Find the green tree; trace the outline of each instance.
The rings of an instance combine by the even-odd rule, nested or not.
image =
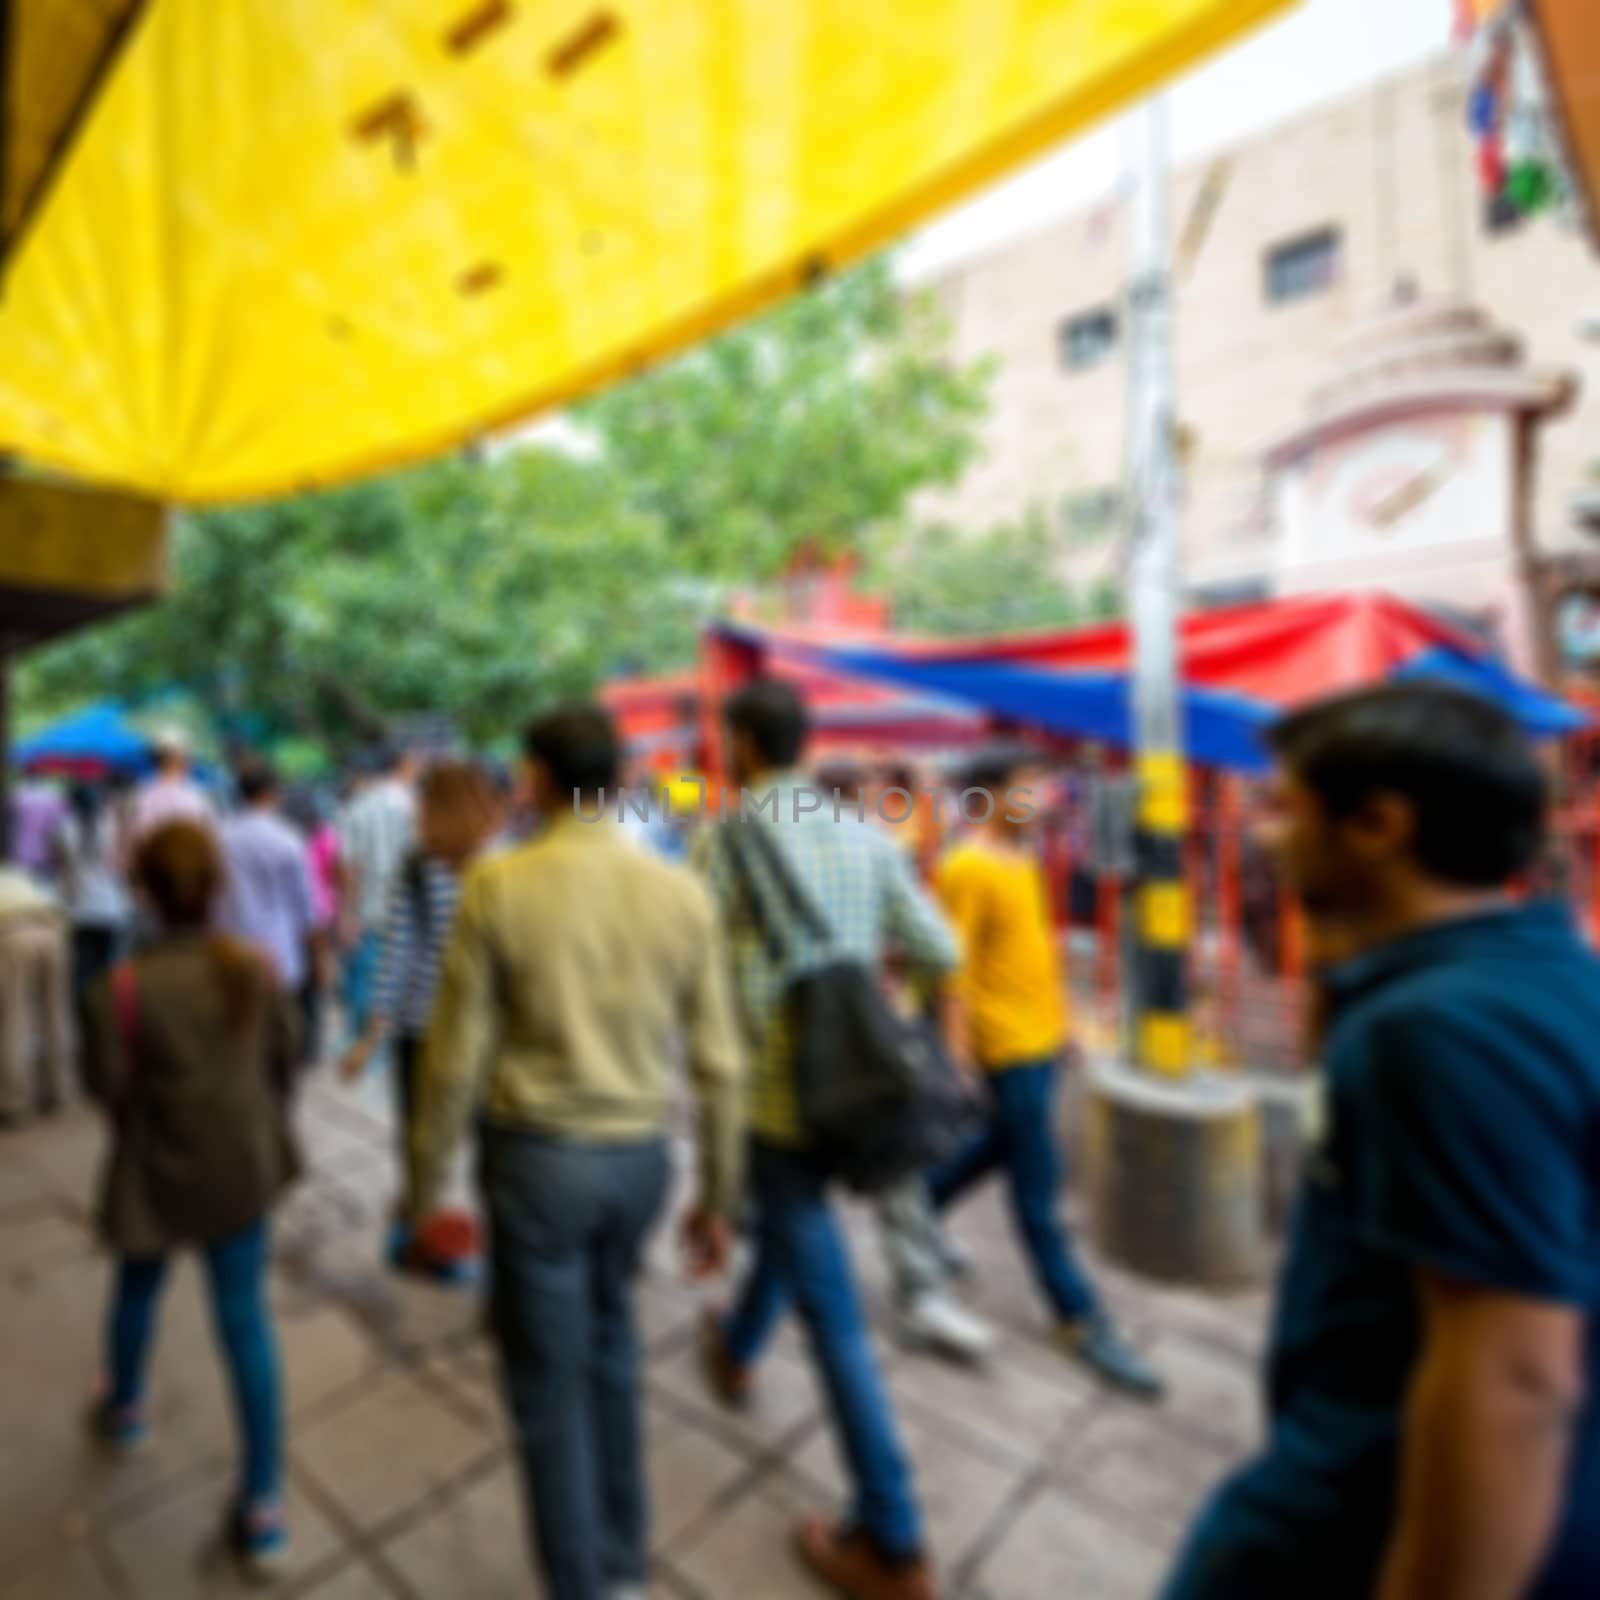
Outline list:
[[[1042,511],[1036,508],[1019,522],[972,535],[945,523],[924,527],[878,548],[866,570],[865,582],[891,596],[896,625],[908,631],[941,636],[974,635],[1053,628],[1115,617],[1122,612],[1116,586],[1103,580],[1083,595],[1060,576],[1063,548]]]
[[[674,559],[689,574],[752,582],[773,577],[803,548],[827,554],[856,549],[901,527],[918,491],[954,485],[975,455],[989,392],[988,363],[957,364],[949,357],[949,328],[933,296],[899,289],[886,259],[877,258],[682,357],[578,407],[574,419],[595,436],[603,459],[624,485],[629,504],[663,524]]]
[[[489,464],[455,460],[334,493],[185,519],[177,529],[171,593],[160,605],[39,656],[24,671],[24,701],[42,711],[104,693],[130,699],[178,686],[206,701],[233,735],[265,740],[292,734],[338,744],[375,736],[398,712],[433,711],[452,715],[474,738],[487,739],[516,727],[532,706],[555,696],[586,692],[624,656],[657,666],[692,651],[697,613],[673,599],[665,540],[658,525],[628,510],[600,467],[549,451],[523,448]]]

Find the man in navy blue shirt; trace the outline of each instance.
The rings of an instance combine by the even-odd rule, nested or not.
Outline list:
[[[1280,1291],[1269,1372],[1270,1433],[1264,1453],[1223,1487],[1200,1516],[1165,1592],[1166,1600],[1569,1600],[1600,1595],[1600,970],[1559,906],[1518,903],[1506,887],[1529,869],[1542,845],[1546,799],[1541,770],[1521,734],[1495,707],[1452,690],[1417,683],[1348,696],[1289,718],[1274,733],[1283,773],[1278,846],[1324,952],[1339,952],[1321,988],[1326,1099]]]

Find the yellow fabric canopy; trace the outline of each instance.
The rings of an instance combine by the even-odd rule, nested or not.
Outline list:
[[[11,248],[45,190],[85,111],[91,105],[103,75],[110,67],[143,0],[9,0],[9,27],[4,27],[3,71],[0,75],[0,102],[4,107],[4,140],[0,155],[0,254]]]
[[[592,0],[148,0],[6,272],[0,307],[0,446],[71,474],[180,501],[215,502],[291,492],[421,457],[560,403],[648,363],[858,256],[1164,78],[1291,0]]]

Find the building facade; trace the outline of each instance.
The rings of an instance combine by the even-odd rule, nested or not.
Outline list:
[[[1531,548],[1574,583],[1599,547],[1573,509],[1600,481],[1600,343],[1584,337],[1583,314],[1600,308],[1600,258],[1572,219],[1546,214],[1497,230],[1477,197],[1461,65],[1450,56],[1364,89],[1173,175],[1172,205],[1177,261],[1177,373],[1185,480],[1185,584],[1198,604],[1256,597],[1284,588],[1283,494],[1267,461],[1276,443],[1301,426],[1314,397],[1365,342],[1398,302],[1465,307],[1510,338],[1529,375],[1548,375],[1567,398],[1538,429],[1531,493],[1520,513]],[[999,358],[984,453],[954,492],[926,502],[925,514],[978,530],[1033,513],[1045,517],[1059,539],[1063,580],[1084,589],[1118,577],[1126,527],[1123,484],[1126,395],[1128,218],[1114,197],[930,280],[951,319],[958,356]],[[1482,593],[1454,592],[1447,574],[1429,598],[1481,614]],[[1404,563],[1376,536],[1370,553],[1373,582]],[[1425,317],[1410,319],[1412,355],[1426,361]]]

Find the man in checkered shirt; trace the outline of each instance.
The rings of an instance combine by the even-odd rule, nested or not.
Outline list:
[[[851,955],[876,970],[892,945],[911,969],[934,976],[954,969],[959,956],[954,938],[893,842],[796,772],[807,733],[805,712],[794,689],[775,681],[757,681],[733,697],[725,707],[732,774],[744,790],[743,813],[771,831],[796,881],[828,923],[832,938],[826,943],[801,926],[755,852],[743,857],[751,885],[786,957],[776,965],[750,913],[730,859],[728,829],[709,829],[696,840],[695,862],[707,876],[727,927],[741,1018],[752,1055],[750,1185],[758,1213],[757,1254],[735,1308],[707,1319],[704,1348],[709,1379],[722,1400],[737,1405],[749,1398],[754,1360],[790,1300],[804,1323],[832,1405],[832,1418],[853,1482],[853,1503],[840,1527],[812,1520],[796,1529],[796,1549],[821,1578],[858,1600],[932,1600],[935,1590],[910,1470],[876,1360],[846,1245],[818,1167],[806,1149],[795,1096],[790,1045],[780,1003],[789,979],[832,955]]]

